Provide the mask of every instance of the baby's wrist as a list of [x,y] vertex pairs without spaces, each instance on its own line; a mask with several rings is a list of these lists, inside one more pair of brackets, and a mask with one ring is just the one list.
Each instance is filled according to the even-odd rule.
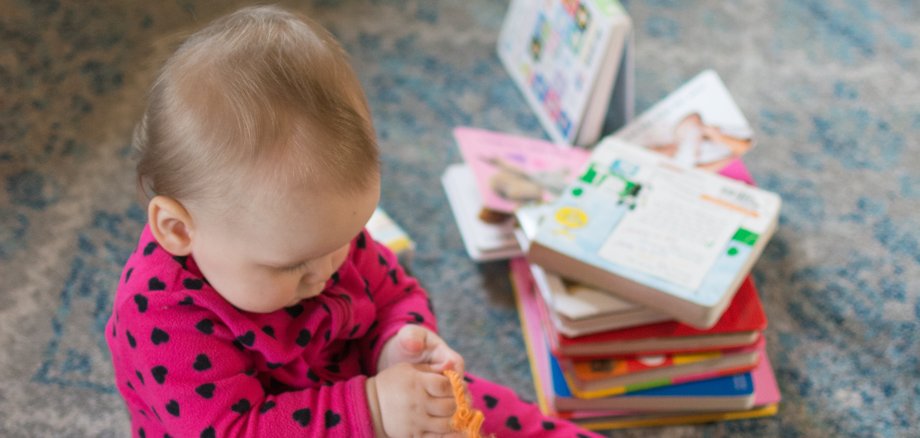
[[385,438],[386,434],[383,427],[379,401],[375,378],[373,377],[368,377],[365,382],[365,388],[368,407],[370,412],[374,430],[374,434],[376,437]]

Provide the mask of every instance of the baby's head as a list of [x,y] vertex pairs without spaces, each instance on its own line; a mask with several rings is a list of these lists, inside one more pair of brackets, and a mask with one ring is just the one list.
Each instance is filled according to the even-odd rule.
[[135,144],[140,153],[138,179],[141,190],[149,197],[148,222],[160,245],[174,255],[192,255],[205,277],[224,298],[245,311],[270,312],[317,294],[346,256],[349,242],[368,220],[379,198],[379,161],[372,122],[361,87],[344,51],[327,31],[307,18],[272,7],[247,8],[217,20],[187,39],[166,63],[150,92],[147,111],[137,130]]

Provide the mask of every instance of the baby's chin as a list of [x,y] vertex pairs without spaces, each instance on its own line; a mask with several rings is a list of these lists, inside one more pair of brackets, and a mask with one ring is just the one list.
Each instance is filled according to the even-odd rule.
[[298,291],[297,295],[293,298],[292,302],[284,307],[289,307],[297,304],[306,299],[314,298],[319,295],[324,291],[325,287],[325,282],[320,282],[302,286]]
[[231,303],[238,309],[246,312],[260,314],[269,314],[298,304],[304,300],[312,298],[319,295],[324,290],[321,285],[319,288],[306,287],[301,289],[294,297],[287,301],[282,301],[277,299],[270,302],[264,301],[257,304],[249,303]]

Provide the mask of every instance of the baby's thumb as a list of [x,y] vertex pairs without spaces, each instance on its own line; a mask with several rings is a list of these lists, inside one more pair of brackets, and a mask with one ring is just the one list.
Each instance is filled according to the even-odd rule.
[[410,354],[415,355],[421,354],[424,350],[425,346],[425,331],[416,326],[410,326],[405,327],[399,335],[399,344],[403,351]]

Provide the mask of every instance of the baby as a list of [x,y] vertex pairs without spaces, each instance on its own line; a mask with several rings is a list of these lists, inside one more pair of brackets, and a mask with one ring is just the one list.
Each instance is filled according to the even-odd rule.
[[[426,291],[398,265],[395,256],[363,230],[380,197],[378,152],[367,103],[345,53],[329,33],[307,18],[273,7],[247,8],[214,22],[185,41],[164,66],[149,95],[149,104],[134,141],[139,151],[138,182],[148,201],[148,222],[120,280],[106,336],[114,364],[116,384],[128,407],[134,437],[461,436],[449,424],[456,407],[446,368],[463,372],[464,359],[439,337]],[[542,416],[534,405],[520,401],[508,388],[466,375],[474,407],[485,412],[483,432],[503,436],[591,436],[568,422]]]

